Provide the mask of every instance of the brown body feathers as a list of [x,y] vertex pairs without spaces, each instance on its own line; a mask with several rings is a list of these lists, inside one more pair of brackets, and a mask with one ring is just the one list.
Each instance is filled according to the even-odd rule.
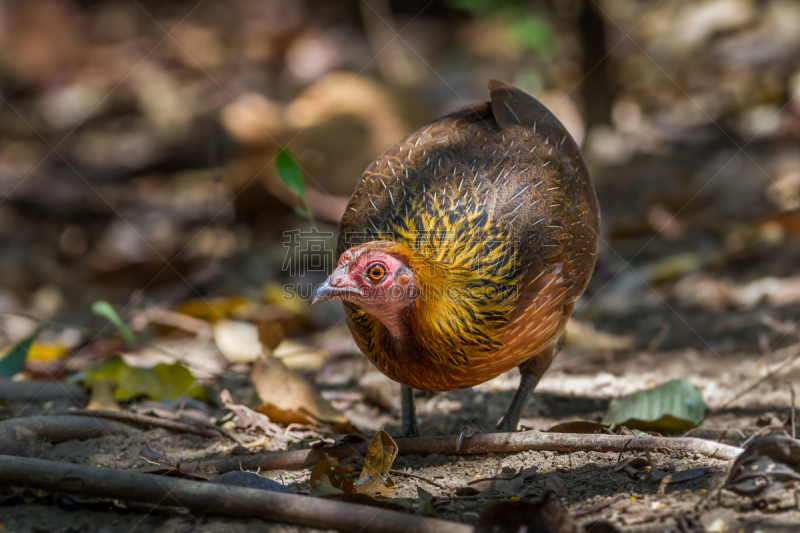
[[341,223],[338,250],[339,255],[352,246],[378,240],[399,243],[421,279],[422,293],[403,315],[408,334],[398,339],[378,319],[351,302],[344,301],[348,324],[361,350],[384,374],[412,388],[439,391],[474,386],[529,360],[537,376],[549,366],[553,346],[563,331],[575,300],[582,294],[594,268],[599,228],[599,208],[580,150],[561,123],[537,100],[512,85],[491,81],[491,102],[469,106],[436,120],[418,130],[378,158],[365,171],[351,199]]

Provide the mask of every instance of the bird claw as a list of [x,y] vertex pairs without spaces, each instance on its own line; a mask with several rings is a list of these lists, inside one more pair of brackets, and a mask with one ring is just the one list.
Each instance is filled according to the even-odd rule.
[[456,452],[460,451],[462,443],[466,439],[471,437],[475,435],[484,433],[484,430],[478,425],[471,422],[468,422],[461,430],[457,437],[456,444]]

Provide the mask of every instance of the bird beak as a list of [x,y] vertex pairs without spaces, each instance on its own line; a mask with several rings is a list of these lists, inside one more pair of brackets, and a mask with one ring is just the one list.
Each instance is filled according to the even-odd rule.
[[349,296],[361,296],[361,293],[356,288],[348,286],[332,286],[330,282],[331,278],[330,277],[314,289],[310,299],[310,305],[311,305],[333,299],[348,299]]

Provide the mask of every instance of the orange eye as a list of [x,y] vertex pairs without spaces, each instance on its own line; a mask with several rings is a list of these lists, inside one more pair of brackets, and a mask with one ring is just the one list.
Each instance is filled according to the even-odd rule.
[[386,275],[386,267],[381,263],[377,262],[369,265],[366,270],[368,278],[372,281],[379,281],[383,279]]

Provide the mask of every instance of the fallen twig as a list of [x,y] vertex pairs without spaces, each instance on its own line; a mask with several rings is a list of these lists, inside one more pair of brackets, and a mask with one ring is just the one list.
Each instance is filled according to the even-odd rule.
[[627,494],[617,494],[599,502],[583,507],[568,511],[571,518],[579,518],[593,514],[627,497]]
[[[665,449],[702,454],[712,458],[734,460],[743,450],[737,447],[694,438],[674,438],[643,436],[629,436],[589,434],[545,433],[535,431],[529,432],[476,434],[462,442],[461,449],[457,450],[457,436],[422,437],[396,440],[400,454],[428,455],[433,454],[463,454],[508,453],[532,450],[543,450],[568,452],[581,451],[616,452],[631,451],[643,452],[648,450]],[[364,455],[370,442],[362,442],[337,446],[225,459],[200,463],[200,468],[213,468],[220,472],[242,469],[286,470],[308,468],[323,460],[325,453],[340,460],[353,455]]]
[[214,426],[209,421],[208,426],[219,432],[226,437],[231,440],[237,443],[239,446],[250,447],[254,445],[253,442],[248,442],[240,437],[238,434],[231,430],[221,427]]
[[16,456],[23,456],[28,454],[42,441],[57,443],[69,440],[83,440],[102,437],[109,434],[129,432],[134,428],[117,421],[58,415],[43,416],[21,417],[8,421],[0,422],[0,454]]
[[633,515],[629,515],[623,519],[625,525],[637,525],[655,521],[668,517],[671,515],[675,514],[676,510],[671,507],[666,507],[662,509],[654,511],[649,511],[644,513]]
[[775,425],[777,424],[771,424],[761,428],[746,439],[742,444],[742,446],[746,446],[752,441],[756,438],[767,432],[771,430],[785,430],[785,424]]
[[387,473],[394,475],[398,475],[411,478],[417,479],[429,484],[433,486],[447,491],[451,491],[452,489],[446,486],[436,482],[424,476],[416,474],[406,472],[402,470],[390,469]]
[[111,420],[155,427],[160,427],[177,431],[195,434],[208,437],[228,436],[217,428],[207,427],[201,427],[185,422],[136,413],[121,411],[97,410],[69,410],[58,413],[63,415],[80,416]]
[[707,414],[706,418],[712,413],[719,412],[727,408],[736,401],[754,390],[760,385],[766,381],[772,379],[777,375],[779,375],[790,366],[796,362],[800,356],[800,345],[796,344],[782,349],[772,354],[774,355],[781,352],[781,355],[788,353],[786,360],[783,364],[769,371],[763,376],[719,407],[714,409],[711,413]]
[[790,391],[791,399],[791,422],[792,438],[795,439],[797,438],[796,427],[796,394],[792,383],[788,381],[785,382],[788,387]]
[[[734,445],[744,440],[748,437],[739,429],[731,428],[715,428],[695,427],[682,435],[682,437],[687,437],[691,436],[705,440],[713,440],[717,442],[722,442],[723,440],[734,441]],[[730,433],[731,437],[727,437]]]
[[16,381],[3,378],[0,382],[0,401],[13,402],[25,402],[38,401],[42,402],[65,399],[77,405],[85,406],[88,402],[89,396],[81,386],[53,381],[30,380]]
[[331,528],[343,531],[388,533],[414,531],[453,533],[467,533],[473,530],[471,526],[366,506],[289,494],[123,471],[112,469],[61,463],[36,459],[0,456],[0,486],[25,487],[98,497],[182,507],[195,512],[224,514],[231,516],[257,518],[323,528]]

